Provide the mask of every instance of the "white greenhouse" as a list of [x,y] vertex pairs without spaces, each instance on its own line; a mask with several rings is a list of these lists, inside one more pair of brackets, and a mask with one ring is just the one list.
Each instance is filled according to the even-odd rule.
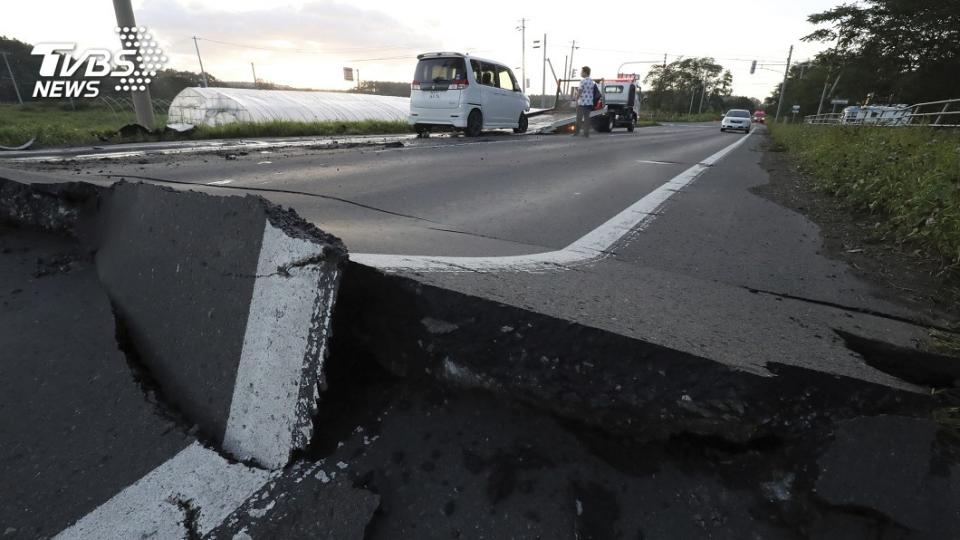
[[309,122],[378,120],[383,121],[405,121],[409,113],[409,99],[400,97],[330,92],[266,90],[223,88],[186,88],[177,95],[170,104],[167,122],[171,124],[189,124],[215,126],[238,122],[296,121]]

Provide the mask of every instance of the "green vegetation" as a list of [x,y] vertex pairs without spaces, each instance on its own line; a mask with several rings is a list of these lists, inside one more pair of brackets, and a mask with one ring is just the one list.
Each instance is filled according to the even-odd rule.
[[647,111],[641,113],[641,123],[645,119],[655,123],[660,122],[674,122],[678,123],[687,122],[705,122],[718,121],[723,113],[713,112],[709,112],[689,114],[671,112],[669,111]]
[[[830,44],[830,48],[816,55],[812,61],[795,64],[789,72],[784,110],[797,103],[805,114],[815,114],[824,95],[824,112],[831,112],[830,98],[847,98],[851,105],[868,103],[892,104],[901,103],[909,104],[960,97],[960,77],[956,76],[960,67],[960,2],[953,0],[864,0],[860,2],[844,2],[836,7],[809,16],[807,20],[817,28],[803,40]],[[775,110],[780,97],[780,84],[766,102],[768,112]]]
[[849,207],[875,215],[881,231],[892,233],[898,240],[916,243],[919,248],[939,256],[944,266],[960,268],[960,132],[906,127],[899,128],[771,124],[770,129],[775,141],[795,156],[802,170],[812,174],[817,188],[832,194]]
[[[200,139],[256,137],[332,136],[406,133],[411,131],[409,126],[404,122],[364,121],[358,122],[300,122],[238,123],[215,127],[200,126],[190,134],[180,135],[170,133],[129,138],[121,138],[116,132],[122,125],[135,122],[135,115],[129,111],[112,111],[108,108],[99,106],[82,107],[74,110],[68,105],[35,103],[22,106],[5,104],[0,104],[0,146],[18,146],[36,137],[35,147],[103,144],[106,140],[112,143],[183,139]],[[165,115],[157,115],[158,125],[164,125],[166,121]]]
[[[53,146],[103,143],[104,138],[110,137],[122,126],[135,121],[135,116],[132,112],[120,111],[115,112],[106,107],[79,107],[74,111],[69,105],[32,103],[23,105],[0,104],[0,146],[18,146],[36,137],[38,146]],[[165,123],[165,116],[159,115],[158,122]]]
[[261,137],[329,136],[340,135],[359,135],[413,133],[411,127],[405,122],[373,121],[343,122],[301,122],[274,121],[263,123],[234,123],[216,127],[200,126],[189,136],[193,138],[201,139],[222,138]]

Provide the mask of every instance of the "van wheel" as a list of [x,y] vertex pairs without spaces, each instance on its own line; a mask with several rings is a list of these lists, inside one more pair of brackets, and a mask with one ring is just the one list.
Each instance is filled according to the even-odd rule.
[[423,138],[429,138],[430,134],[429,128],[419,125],[415,126],[415,131],[418,137]]
[[528,120],[527,116],[523,113],[521,113],[518,123],[518,127],[513,129],[514,133],[525,133],[528,128]]
[[482,113],[479,110],[475,109],[469,114],[465,134],[469,137],[475,137],[480,135],[483,125]]
[[636,115],[631,115],[631,119],[630,122],[627,127],[628,132],[634,132],[636,125],[637,118]]

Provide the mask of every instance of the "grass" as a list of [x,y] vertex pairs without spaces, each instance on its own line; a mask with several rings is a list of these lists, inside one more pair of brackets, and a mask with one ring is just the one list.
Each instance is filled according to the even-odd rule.
[[192,138],[206,139],[213,138],[267,137],[320,136],[351,135],[395,134],[412,132],[412,128],[405,122],[373,121],[343,122],[299,122],[273,121],[264,123],[233,123],[215,127],[199,126],[194,132],[190,134]]
[[[361,121],[357,122],[291,122],[277,121],[265,123],[238,123],[215,127],[200,126],[191,133],[183,135],[163,134],[121,138],[116,132],[122,125],[135,122],[135,115],[129,111],[112,111],[106,107],[99,106],[81,107],[76,110],[58,103],[37,103],[22,105],[0,104],[0,146],[18,146],[36,137],[35,148],[62,146],[103,144],[107,138],[111,143],[187,139],[262,137],[331,136],[408,133],[412,129],[404,122]],[[158,126],[166,125],[166,115],[157,115]]]
[[682,123],[685,122],[707,122],[718,121],[723,113],[710,112],[689,114],[681,114],[669,112],[657,111],[645,111],[641,113],[641,118],[650,119],[649,121]]
[[[59,104],[31,104],[21,105],[0,104],[0,146],[18,146],[36,137],[35,146],[56,146],[103,143],[101,137],[110,137],[121,126],[135,121],[135,115],[131,112],[114,112],[105,107],[82,107],[72,111],[69,105],[65,107]],[[165,123],[165,115],[159,115],[158,122]]]
[[797,159],[802,170],[812,174],[817,188],[833,195],[850,208],[876,216],[878,230],[893,234],[898,241],[915,243],[920,249],[939,257],[944,267],[960,268],[960,132],[914,127],[822,126],[772,123],[769,127],[775,142]]

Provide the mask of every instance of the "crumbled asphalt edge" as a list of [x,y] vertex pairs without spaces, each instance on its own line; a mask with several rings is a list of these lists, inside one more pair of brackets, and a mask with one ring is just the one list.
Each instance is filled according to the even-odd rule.
[[[337,317],[346,318],[344,338],[360,349],[367,349],[396,374],[466,386],[475,386],[527,403],[588,428],[597,429],[606,435],[648,443],[683,444],[726,452],[739,457],[760,454],[763,459],[782,459],[794,465],[812,459],[830,439],[830,430],[838,419],[891,412],[920,416],[927,414],[930,401],[921,396],[827,376],[785,366],[769,366],[779,376],[772,380],[726,369],[703,359],[519,309],[425,285],[356,265],[349,265]],[[889,519],[869,509],[835,508],[804,496],[802,516],[818,510],[862,514],[873,520]],[[75,225],[68,208],[62,222],[28,214],[33,223],[48,230],[66,230]],[[815,482],[815,475],[804,475],[797,485]],[[643,381],[629,375],[646,370]],[[609,363],[610,359],[624,361],[620,366]],[[816,472],[814,462],[803,469]]]
[[[788,531],[810,534],[830,520],[864,521],[876,530],[894,533],[909,530],[892,517],[872,508],[833,504],[817,495],[816,483],[822,472],[820,460],[833,442],[838,426],[851,419],[888,416],[928,421],[938,401],[926,395],[774,363],[767,365],[774,378],[728,369],[712,361],[629,338],[436,287],[351,263],[341,286],[336,316],[337,341],[359,357],[370,356],[396,376],[446,387],[480,389],[501,398],[528,405],[556,417],[609,463],[626,474],[636,474],[637,463],[623,462],[623,455],[642,455],[620,451],[620,457],[604,457],[604,446],[655,448],[660,459],[679,461],[689,470],[723,477],[726,485],[762,493],[769,503],[756,510]],[[957,461],[955,442],[944,440],[945,429],[928,457],[944,470]],[[774,485],[786,482],[792,496],[777,498]]]
[[414,281],[351,263],[341,284],[339,314],[354,322],[346,327],[355,342],[364,345],[385,367],[400,376],[429,377],[465,386],[485,388],[612,432],[653,440],[683,433],[720,437],[736,444],[760,438],[801,436],[811,427],[861,415],[893,413],[922,416],[929,411],[930,401],[926,396],[776,363],[767,364],[776,377],[764,377],[726,367],[713,361],[630,338]]

